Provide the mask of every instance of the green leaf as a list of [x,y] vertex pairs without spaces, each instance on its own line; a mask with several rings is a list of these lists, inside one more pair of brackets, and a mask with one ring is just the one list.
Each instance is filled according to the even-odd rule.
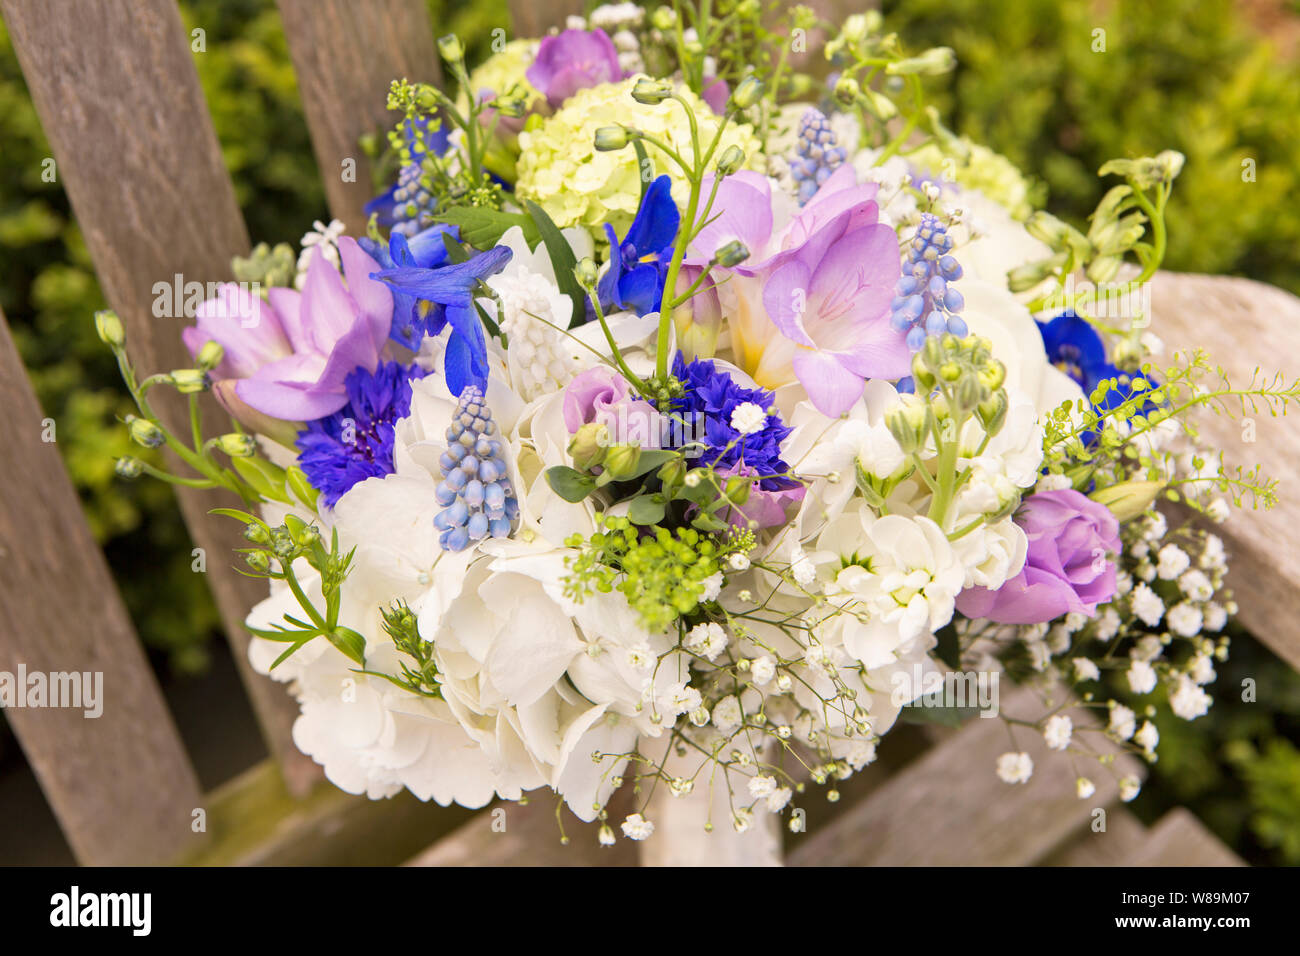
[[700,513],[693,518],[691,524],[699,530],[707,532],[717,532],[725,530],[729,527],[728,523],[712,515],[705,513]]
[[[650,184],[654,179],[654,171],[652,162],[649,158],[642,139],[638,137],[633,140],[633,145],[636,153],[638,165],[638,173],[641,185],[640,197],[643,201]],[[644,172],[649,169],[649,176]]]
[[574,272],[577,262],[571,247],[544,209],[531,200],[525,200],[525,204],[547,249],[555,273],[557,285],[562,292],[571,298],[574,310],[570,328],[582,324],[586,314],[586,294],[578,283]]
[[444,246],[447,252],[449,261],[453,264],[458,264],[466,262],[470,258],[470,254],[461,243],[457,242],[449,233],[444,232],[441,236]]
[[596,487],[596,479],[567,466],[554,466],[546,471],[545,476],[549,485],[562,499],[571,503],[577,503],[586,498]]
[[533,219],[521,213],[509,213],[482,207],[454,207],[443,210],[435,217],[435,221],[457,226],[462,241],[477,249],[489,249],[496,245],[505,231],[515,226],[521,227],[526,242],[532,247],[542,238]]
[[325,635],[330,642],[350,659],[364,666],[365,639],[362,635],[351,629],[344,627],[339,627]]
[[290,499],[285,490],[286,473],[283,469],[260,457],[232,457],[232,465],[241,478],[255,491],[264,498],[289,503]]
[[662,494],[654,494],[652,495],[642,495],[632,499],[629,506],[628,517],[631,522],[638,525],[658,525],[665,517],[666,503]]
[[240,521],[246,525],[257,524],[262,525],[264,524],[261,519],[254,515],[237,509],[227,508],[218,508],[209,510],[209,514],[229,517]]

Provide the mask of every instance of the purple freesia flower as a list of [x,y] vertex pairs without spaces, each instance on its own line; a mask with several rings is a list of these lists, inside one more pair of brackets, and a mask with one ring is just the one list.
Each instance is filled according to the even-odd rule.
[[375,371],[391,325],[394,299],[386,286],[368,276],[378,265],[349,237],[340,237],[338,245],[344,276],[318,251],[313,252],[302,292],[286,287],[270,288],[266,302],[231,283],[221,286],[216,297],[202,304],[196,314],[197,324],[182,331],[182,339],[193,355],[209,340],[219,342],[226,354],[214,373],[218,396],[229,393],[222,380],[234,380],[234,397],[260,414],[287,421],[308,421],[334,413],[349,401],[344,381],[355,368]]
[[557,108],[578,90],[622,79],[623,73],[619,65],[617,51],[611,39],[602,29],[587,31],[568,29],[556,35],[544,38],[541,42],[535,60],[525,74],[530,83],[544,95],[552,108]]
[[846,163],[829,177],[802,209],[776,208],[767,178],[744,170],[728,177],[719,185],[714,210],[720,211],[692,242],[690,264],[705,265],[716,250],[734,239],[743,243],[751,254],[719,288],[736,301],[725,303],[737,364],[761,386],[770,390],[798,379],[819,411],[836,417],[856,403],[868,378],[896,379],[908,373],[911,359],[903,336],[890,327],[889,307],[900,272],[900,258],[895,230],[878,222],[875,184],[858,184],[853,168]]
[[1118,519],[1104,506],[1071,489],[1040,492],[1026,498],[1015,520],[1028,536],[1028,550],[1024,569],[995,592],[981,587],[967,589],[957,597],[956,607],[966,617],[1010,624],[1030,624],[1048,622],[1072,612],[1094,616],[1097,606],[1113,599],[1116,589],[1116,567],[1112,556],[1120,550]]

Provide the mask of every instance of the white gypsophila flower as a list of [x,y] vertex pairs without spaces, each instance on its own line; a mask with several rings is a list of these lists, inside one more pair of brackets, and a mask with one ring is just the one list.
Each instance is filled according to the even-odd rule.
[[745,553],[737,551],[731,554],[728,558],[728,563],[734,571],[741,572],[748,570],[751,565],[751,560]]
[[792,542],[790,561],[790,568],[791,574],[797,584],[806,589],[816,581],[816,567],[802,547],[797,542]]
[[1224,607],[1213,601],[1204,606],[1203,613],[1204,630],[1211,632],[1219,632],[1226,626],[1228,615]]
[[738,808],[734,811],[732,822],[735,833],[745,833],[752,827],[753,817],[752,811],[745,808]]
[[997,760],[996,771],[999,778],[1009,784],[1018,784],[1027,783],[1033,772],[1033,761],[1026,752],[1008,752],[1001,755]]
[[1230,510],[1228,502],[1224,499],[1220,497],[1212,500],[1206,507],[1205,513],[1213,522],[1221,524],[1226,522],[1229,516]]
[[1176,689],[1170,696],[1169,703],[1174,714],[1182,719],[1190,721],[1207,713],[1212,701],[1209,695],[1192,679],[1186,675],[1180,675]]
[[1149,720],[1144,722],[1142,726],[1134,735],[1133,741],[1143,748],[1146,752],[1153,752],[1159,741],[1159,734],[1157,729],[1153,723]]
[[1087,624],[1090,619],[1088,615],[1078,612],[1069,612],[1064,619],[1063,625],[1070,634],[1080,631]]
[[1064,474],[1049,473],[1040,477],[1035,487],[1035,492],[1040,492],[1071,489],[1074,481]]
[[1129,554],[1133,557],[1139,559],[1146,559],[1150,553],[1150,544],[1144,540],[1138,540],[1129,548]]
[[1122,778],[1119,782],[1119,791],[1120,799],[1124,802],[1130,802],[1136,798],[1139,794],[1141,785],[1139,780],[1131,776]]
[[1146,635],[1139,639],[1130,653],[1130,657],[1135,660],[1148,661],[1153,661],[1162,655],[1164,651],[1164,645],[1160,637],[1153,635]]
[[1073,726],[1071,718],[1067,715],[1057,714],[1049,718],[1044,727],[1043,732],[1044,739],[1049,749],[1061,751],[1066,750],[1071,742]]
[[1112,607],[1107,607],[1097,616],[1094,634],[1095,638],[1100,641],[1107,642],[1114,638],[1118,632],[1121,625],[1121,620],[1117,611]]
[[1208,653],[1197,653],[1188,664],[1186,672],[1196,684],[1201,685],[1213,682],[1217,679],[1217,673],[1213,665],[1213,658]]
[[776,672],[776,664],[770,656],[765,655],[754,659],[750,662],[749,670],[753,682],[760,686],[764,686],[772,680]]
[[1136,571],[1138,578],[1143,582],[1148,584],[1155,580],[1157,575],[1156,568],[1153,564],[1148,561],[1141,561],[1137,566]]
[[726,633],[720,624],[713,622],[703,622],[694,626],[686,635],[683,646],[687,649],[696,653],[710,661],[715,660],[726,648],[728,642]]
[[1134,614],[1147,625],[1153,627],[1159,624],[1165,610],[1164,605],[1160,597],[1144,582],[1139,584],[1132,590],[1131,607]]
[[1219,536],[1212,534],[1206,534],[1204,541],[1202,551],[1198,562],[1201,568],[1211,571],[1227,571],[1227,554],[1222,540]]
[[793,792],[791,788],[787,787],[782,787],[774,790],[766,797],[765,802],[766,809],[772,813],[779,813],[784,810],[791,800]]
[[708,603],[717,599],[721,592],[725,580],[722,572],[717,572],[702,581],[702,590],[700,598],[701,603]]
[[748,779],[747,788],[750,794],[756,798],[764,798],[773,793],[777,788],[777,782],[774,776],[764,774],[759,774]]
[[1053,656],[1063,653],[1071,647],[1070,630],[1058,624],[1050,627],[1045,643]]
[[1096,791],[1095,784],[1087,778],[1083,777],[1079,777],[1076,781],[1076,793],[1079,799],[1089,799]]
[[1119,703],[1113,703],[1110,709],[1107,732],[1120,740],[1129,740],[1136,731],[1136,716],[1133,710]]
[[1186,552],[1176,545],[1171,543],[1161,548],[1158,555],[1157,574],[1162,580],[1174,580],[1190,567],[1190,559]]
[[732,694],[724,698],[714,706],[711,716],[711,723],[723,736],[728,736],[740,727],[743,721],[743,716],[739,700]]
[[624,835],[635,841],[642,841],[650,837],[654,831],[654,824],[645,818],[639,813],[633,813],[626,818],[621,826]]
[[734,408],[729,423],[731,428],[744,435],[754,434],[764,430],[767,426],[768,415],[766,410],[754,402],[742,402]]
[[1192,601],[1201,602],[1208,601],[1214,594],[1214,587],[1207,575],[1199,569],[1193,569],[1184,573],[1178,580],[1178,586],[1182,593]]
[[1142,535],[1148,542],[1155,543],[1164,538],[1168,531],[1167,519],[1162,512],[1156,511],[1149,514],[1144,520],[1141,526]]
[[598,832],[598,841],[600,846],[607,847],[615,845],[616,841],[616,837],[612,828],[607,824],[602,824]]
[[1048,644],[1042,640],[1026,640],[1023,645],[1029,654],[1032,668],[1037,672],[1045,672],[1051,663],[1052,655]]
[[1100,679],[1100,671],[1095,662],[1090,659],[1081,657],[1076,657],[1072,661],[1076,681],[1093,681]]
[[877,754],[875,741],[858,739],[852,742],[845,754],[845,758],[852,769],[856,772],[875,761]]
[[1156,686],[1158,679],[1157,674],[1150,664],[1143,660],[1133,660],[1127,672],[1127,679],[1130,687],[1134,693],[1141,694],[1150,693]]
[[1134,586],[1134,582],[1132,576],[1126,571],[1121,569],[1117,571],[1116,580],[1116,595],[1119,597],[1127,596],[1132,590]]
[[1166,616],[1166,624],[1172,632],[1180,636],[1190,638],[1200,633],[1203,625],[1203,615],[1201,609],[1195,605],[1187,602],[1182,602],[1169,609]]

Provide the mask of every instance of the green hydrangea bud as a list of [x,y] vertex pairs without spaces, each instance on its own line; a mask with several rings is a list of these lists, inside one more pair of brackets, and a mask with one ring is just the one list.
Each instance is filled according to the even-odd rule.
[[121,322],[116,313],[110,310],[101,310],[96,312],[94,317],[97,333],[103,342],[113,348],[119,348],[123,346],[125,341],[125,333]]
[[841,76],[836,83],[833,93],[836,100],[844,106],[853,106],[861,95],[861,85],[851,77]]

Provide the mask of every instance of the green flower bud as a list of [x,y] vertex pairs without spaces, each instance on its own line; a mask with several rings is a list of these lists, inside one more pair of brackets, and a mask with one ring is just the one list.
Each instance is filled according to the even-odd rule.
[[724,485],[724,491],[728,500],[737,506],[745,504],[750,495],[752,483],[747,477],[734,476],[727,479]]
[[618,151],[630,144],[631,138],[627,129],[621,126],[607,126],[596,129],[594,140],[594,148],[599,151]]
[[1005,421],[1009,406],[1006,391],[999,389],[978,405],[976,412],[983,430],[989,435],[995,435],[1000,431]]
[[634,100],[643,105],[657,105],[671,96],[673,90],[669,84],[646,77],[638,80],[634,86],[631,94]]
[[869,87],[861,89],[861,101],[875,118],[882,121],[888,121],[897,115],[898,111],[896,106],[890,98]]
[[94,317],[97,333],[103,342],[113,348],[119,348],[123,346],[125,341],[125,333],[121,322],[116,313],[110,310],[101,310],[96,312]]
[[731,107],[738,110],[745,110],[757,103],[762,96],[764,91],[763,83],[756,76],[750,75],[744,78],[733,92],[730,99]]
[[1061,256],[1030,263],[1013,269],[1008,272],[1008,287],[1014,293],[1022,292],[1033,288],[1054,273],[1057,268],[1064,263],[1064,255]]
[[1085,271],[1087,278],[1091,281],[1098,284],[1108,282],[1117,275],[1123,262],[1122,256],[1103,256],[1091,261]]
[[661,6],[654,10],[651,16],[651,24],[655,29],[666,32],[672,30],[676,23],[676,15],[672,8],[665,6]]
[[720,266],[729,268],[739,264],[747,259],[750,253],[746,246],[738,240],[732,240],[717,250],[714,255],[713,262]]
[[199,369],[182,369],[172,371],[168,376],[172,385],[182,394],[191,394],[208,390],[211,386],[211,379],[206,371]]
[[291,465],[286,471],[286,484],[296,498],[315,510],[319,492],[310,483],[304,471],[298,465]]
[[248,553],[245,557],[246,562],[250,568],[259,573],[265,573],[269,571],[270,567],[270,560],[268,552],[259,550]]
[[1132,520],[1150,508],[1161,491],[1165,487],[1164,483],[1155,481],[1130,481],[1094,491],[1089,497],[1093,500],[1104,505],[1122,522]]
[[918,394],[924,394],[933,390],[937,383],[937,379],[926,365],[923,354],[919,352],[912,359],[912,374]]
[[206,371],[213,369],[221,363],[224,357],[224,348],[215,341],[210,340],[202,346],[197,355],[196,362],[199,369]]
[[606,424],[593,422],[582,425],[569,442],[568,450],[577,470],[586,471],[602,464],[606,457],[606,453],[610,443],[610,434]]
[[[850,15],[844,22],[841,33],[845,40],[854,44],[863,42],[873,31],[872,27],[867,15],[859,13]],[[880,28],[877,23],[876,29]]]
[[741,168],[745,160],[745,153],[740,147],[733,144],[724,151],[717,164],[717,171],[720,176],[727,176],[731,175]]
[[143,466],[140,460],[131,456],[124,456],[116,460],[114,469],[117,476],[126,479],[134,479],[139,477],[143,471]]
[[888,410],[885,415],[885,423],[891,434],[898,443],[904,454],[910,454],[918,450],[924,442],[927,430],[925,410],[919,403],[902,402]]
[[453,64],[464,60],[465,51],[463,44],[455,34],[448,34],[438,39],[437,44],[441,56],[448,62]]
[[150,448],[156,448],[165,443],[165,436],[161,429],[153,422],[130,414],[125,420],[131,438],[140,445]]
[[861,94],[861,86],[854,78],[842,76],[836,83],[833,95],[838,102],[845,106],[851,106],[857,102]]
[[237,433],[229,433],[219,437],[215,443],[217,448],[232,458],[249,457],[253,455],[257,449],[256,439],[252,435]]
[[678,457],[667,462],[660,468],[657,474],[666,489],[675,488],[683,484],[688,470],[684,458]]
[[592,258],[586,256],[575,265],[574,274],[580,286],[589,290],[595,288],[598,280],[598,267]]
[[642,451],[639,445],[633,444],[618,444],[610,446],[607,450],[604,461],[604,467],[614,480],[627,480],[636,474],[641,459]]
[[270,541],[270,537],[266,529],[261,524],[255,523],[249,523],[245,528],[243,535],[247,540],[256,544],[268,544]]
[[937,47],[926,51],[919,56],[907,58],[886,65],[886,73],[892,75],[918,74],[923,75],[939,75],[952,71],[956,65],[956,55],[950,47]]
[[976,410],[979,405],[989,396],[986,388],[979,380],[978,376],[971,374],[966,374],[961,377],[955,390],[955,400],[957,407],[959,419],[963,419]]

